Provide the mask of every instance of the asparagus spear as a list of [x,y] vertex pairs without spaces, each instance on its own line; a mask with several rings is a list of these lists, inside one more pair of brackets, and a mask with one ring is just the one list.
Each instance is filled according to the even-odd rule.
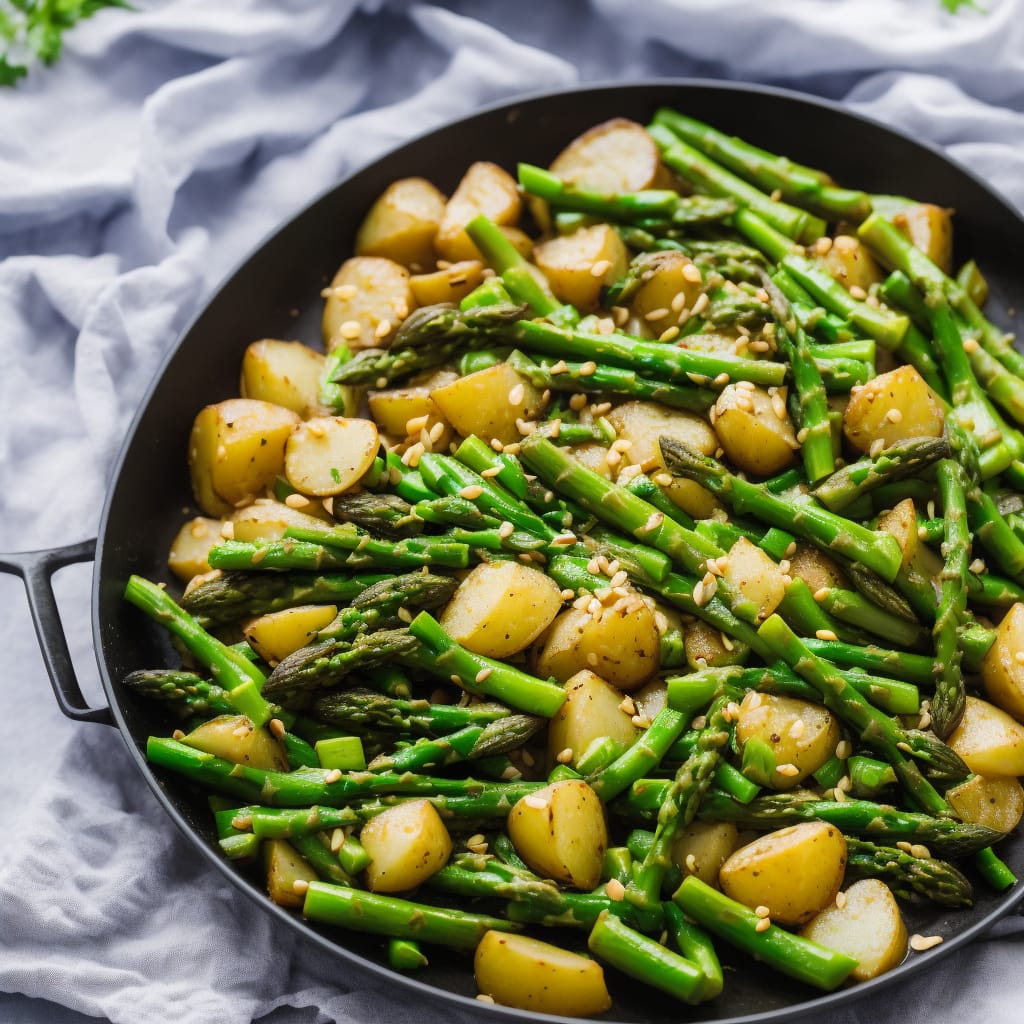
[[722,991],[724,982],[722,968],[710,937],[699,927],[691,923],[681,909],[674,902],[666,901],[663,905],[667,929],[683,956],[692,961],[704,976],[701,992],[701,1002],[716,998]]
[[370,586],[390,577],[374,574],[355,575],[306,573],[302,572],[256,573],[245,571],[225,571],[205,580],[189,590],[180,603],[206,628],[305,604],[326,603],[348,603]]
[[826,226],[822,220],[800,209],[773,200],[767,195],[708,158],[701,152],[682,140],[662,124],[655,123],[648,126],[648,131],[659,147],[663,162],[692,183],[701,191],[711,195],[731,198],[740,206],[754,211],[775,228],[791,238],[811,241],[825,234]]
[[897,896],[906,900],[921,895],[942,906],[956,907],[971,906],[973,902],[973,889],[969,880],[949,862],[930,857],[916,857],[896,847],[878,845],[864,840],[847,837],[847,873],[853,877],[882,879]]
[[520,925],[501,918],[412,902],[398,897],[372,893],[323,882],[311,882],[307,891],[303,908],[304,917],[314,921],[390,937],[444,945],[457,949],[473,950],[487,930],[513,932],[522,930]]
[[333,500],[332,513],[339,522],[347,522],[383,537],[394,539],[417,535],[423,532],[423,520],[416,515],[414,507],[397,495],[384,492],[363,492],[338,495]]
[[673,439],[661,438],[661,451],[670,473],[694,480],[709,490],[740,515],[749,512],[770,525],[785,529],[809,541],[828,553],[837,554],[862,563],[890,583],[900,569],[901,555],[897,541],[890,535],[869,530],[828,510],[809,504],[794,505],[773,494],[765,485],[751,483],[730,472],[720,463]]
[[673,902],[699,924],[728,942],[789,976],[825,991],[831,991],[841,984],[857,965],[857,961],[846,955],[826,948],[774,925],[765,928],[756,913],[712,888],[692,874],[685,879],[673,897]]
[[592,788],[603,801],[607,802],[630,787],[632,783],[658,764],[688,725],[686,718],[674,709],[666,707],[659,711],[646,731],[619,757],[587,780]]
[[737,138],[729,136],[698,120],[667,108],[660,108],[655,115],[653,123],[663,125],[680,138],[769,194],[778,190],[784,198],[827,219],[860,222],[872,211],[870,197],[864,192],[836,187],[827,176],[794,163],[787,158],[769,153]]

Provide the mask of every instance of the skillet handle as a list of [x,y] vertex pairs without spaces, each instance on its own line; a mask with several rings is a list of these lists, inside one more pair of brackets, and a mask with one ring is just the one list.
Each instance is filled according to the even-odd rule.
[[76,544],[47,550],[0,554],[0,572],[20,576],[25,585],[31,614],[44,661],[59,708],[69,719],[115,725],[110,707],[91,708],[87,706],[74,670],[52,584],[52,577],[57,570],[72,564],[95,560],[96,539],[90,539]]

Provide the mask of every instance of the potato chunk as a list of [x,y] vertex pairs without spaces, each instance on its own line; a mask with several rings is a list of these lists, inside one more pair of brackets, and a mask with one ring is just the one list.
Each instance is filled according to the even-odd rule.
[[1003,710],[983,700],[968,696],[963,716],[960,723],[947,740],[948,745],[961,757],[972,771],[982,775],[1003,776],[1024,776],[1024,727]]
[[250,343],[243,356],[241,378],[241,397],[269,402],[291,410],[303,417],[323,415],[324,410],[319,401],[319,389],[325,366],[325,356],[299,342],[266,339]]
[[265,614],[249,621],[243,628],[243,633],[250,646],[266,661],[272,665],[278,663],[290,654],[312,642],[318,631],[326,627],[337,616],[337,607],[333,605],[303,605]]
[[592,613],[587,609],[568,609],[560,614],[544,637],[537,658],[537,671],[564,681],[584,669],[592,669],[605,680],[622,690],[634,689],[646,682],[659,668],[660,639],[653,612],[641,598],[621,601]]
[[695,670],[706,667],[715,667],[739,663],[744,659],[741,651],[726,646],[721,632],[702,620],[697,620],[691,623],[686,624],[683,630],[685,655],[689,666]]
[[235,763],[268,770],[289,771],[286,754],[280,742],[265,729],[257,726],[246,715],[221,715],[203,723],[184,737],[182,742],[194,748]]
[[736,728],[737,738],[742,745],[755,738],[767,744],[775,755],[776,770],[768,783],[775,790],[786,790],[794,788],[831,758],[841,737],[838,723],[832,713],[820,705],[790,697],[749,691],[742,701]]
[[794,464],[799,446],[787,411],[784,388],[765,389],[743,383],[729,385],[722,390],[714,406],[714,430],[727,457],[745,472],[761,476],[771,476]]
[[372,421],[358,418],[324,417],[310,420],[304,423],[289,437],[285,451],[285,474],[290,484],[302,493],[322,497],[340,494],[354,486],[372,466],[379,447],[379,438],[376,426]]
[[839,564],[813,546],[798,542],[795,551],[789,557],[790,564],[789,575],[794,579],[798,578],[804,580],[813,593],[822,588],[831,588],[850,589],[852,585],[850,580]]
[[843,432],[849,442],[861,452],[868,452],[876,440],[880,440],[884,447],[915,437],[942,437],[945,417],[937,397],[915,368],[905,365],[878,376],[864,385],[853,390],[843,418]]
[[517,374],[507,363],[499,363],[432,390],[432,397],[435,404],[447,421],[464,437],[475,434],[488,442],[496,438],[504,444],[520,441],[523,437],[515,421],[529,422],[539,415],[543,408],[542,392]]
[[534,260],[547,279],[554,295],[561,301],[572,305],[583,311],[595,311],[599,304],[601,289],[622,277],[628,265],[628,252],[616,230],[606,223],[580,228],[570,236],[559,236],[537,244],[534,248]]
[[962,820],[988,826],[1006,834],[1018,826],[1024,812],[1024,788],[1016,778],[975,775],[966,781],[948,790],[944,796]]
[[952,219],[948,209],[929,203],[920,203],[907,207],[893,216],[892,222],[916,247],[922,251],[948,275],[952,273],[953,240]]
[[458,303],[483,281],[483,264],[476,260],[468,260],[452,264],[450,267],[429,273],[413,275],[410,279],[410,286],[415,300],[418,306],[427,306],[442,303]]
[[500,660],[525,649],[549,626],[561,608],[560,590],[557,583],[544,573],[520,562],[502,561],[477,565],[464,578],[440,618],[440,624],[455,640],[476,653]]
[[[307,499],[305,506],[297,507],[265,499],[259,499],[254,504],[247,506],[233,514],[230,519],[232,539],[248,542],[282,540],[288,527],[316,528],[325,522],[334,523],[334,519],[324,509],[322,503],[315,499]],[[292,499],[297,506],[302,495]]]
[[452,843],[447,828],[433,805],[428,800],[415,800],[393,806],[372,818],[362,828],[359,839],[372,859],[365,873],[368,888],[373,892],[390,893],[406,891],[420,884],[444,866],[451,852]]
[[727,895],[750,908],[767,907],[772,922],[788,926],[803,925],[833,902],[842,882],[846,863],[846,840],[835,826],[822,822],[806,822],[764,835],[733,853],[722,867],[719,876],[722,888]]
[[864,879],[854,883],[844,893],[845,899],[824,909],[802,929],[801,935],[828,948],[843,953],[859,961],[851,976],[855,981],[865,981],[878,976],[899,965],[906,954],[908,937],[906,927],[896,900],[886,884],[878,879]]
[[521,798],[514,806],[509,814],[507,825],[509,835],[519,855],[536,873],[585,891],[592,890],[600,880],[604,854],[608,844],[608,833],[601,800],[584,780],[566,780],[554,783]]
[[572,764],[596,740],[608,737],[627,745],[631,745],[639,734],[639,729],[632,721],[632,716],[623,709],[623,693],[590,670],[583,669],[565,681],[566,700],[551,720],[548,731],[548,747],[553,762],[562,751],[569,750],[572,754]]
[[1024,604],[1016,603],[1008,611],[997,628],[995,641],[986,654],[981,666],[982,679],[985,692],[990,701],[1020,721],[1024,721],[1024,666],[1016,658],[1017,653],[1024,650]]
[[305,887],[301,885],[297,887],[295,883],[306,883],[317,880],[319,876],[307,861],[284,839],[268,839],[263,841],[264,868],[268,895],[273,902],[280,906],[291,908],[300,908],[304,902]]
[[514,225],[519,218],[522,206],[517,181],[503,169],[494,163],[479,161],[470,166],[446,205],[434,242],[434,246],[438,256],[451,262],[482,259],[481,254],[466,232],[464,227],[480,213],[499,225]]
[[354,350],[388,345],[395,330],[414,307],[407,269],[394,261],[380,257],[360,256],[344,261],[327,289],[322,324],[323,339],[328,352],[332,351],[341,343]]
[[599,192],[637,191],[654,186],[660,174],[660,157],[657,147],[641,124],[622,118],[614,118],[590,129],[572,141],[551,163],[550,170],[565,181],[576,186]]
[[445,210],[446,197],[426,179],[419,177],[410,177],[394,181],[375,202],[357,232],[355,243],[355,255],[387,258],[410,269],[425,270],[434,264],[433,241]]
[[631,304],[632,313],[641,320],[656,337],[669,328],[677,326],[684,309],[690,310],[703,290],[702,274],[689,257],[678,251],[668,250],[645,257],[646,273],[650,274],[637,289]]
[[748,602],[755,607],[757,621],[763,621],[774,612],[785,596],[786,584],[779,566],[761,549],[742,536],[735,543],[728,553],[728,564],[723,577],[738,601]]
[[866,293],[874,284],[880,284],[884,276],[878,263],[868,249],[857,237],[848,235],[837,235],[826,254],[820,258],[821,265],[832,277],[848,289],[859,288]]
[[221,520],[202,517],[195,517],[182,525],[172,543],[168,556],[168,566],[177,578],[186,583],[194,577],[210,571],[208,557],[210,549],[221,542]]
[[719,889],[719,873],[722,866],[740,845],[739,831],[736,825],[730,822],[708,822],[694,820],[678,834],[672,844],[671,855],[673,863],[686,875],[695,875],[707,884]]
[[491,930],[485,933],[475,952],[474,971],[478,990],[500,1004],[540,1013],[589,1017],[610,1009],[611,1001],[600,964],[590,958],[524,935]]
[[300,420],[297,414],[280,406],[251,399],[231,399],[205,408],[195,418],[189,441],[189,463],[193,492],[200,509],[208,515],[218,517],[229,515],[234,509],[252,501],[283,471],[285,444]]

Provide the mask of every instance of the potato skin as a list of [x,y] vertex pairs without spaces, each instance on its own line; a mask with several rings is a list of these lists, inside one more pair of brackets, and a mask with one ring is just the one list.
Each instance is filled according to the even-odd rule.
[[728,458],[746,472],[761,476],[773,475],[787,468],[795,462],[799,446],[786,409],[784,389],[767,389],[731,383],[723,389],[715,403],[713,421],[714,429]]
[[856,287],[866,292],[874,285],[881,283],[883,276],[881,269],[873,256],[864,244],[854,236],[838,234],[829,250],[820,260],[822,267],[836,280],[849,290]]
[[337,606],[320,604],[297,606],[265,614],[247,622],[242,630],[250,645],[269,664],[274,665],[298,649],[312,642],[319,630],[324,628],[337,616]]
[[288,771],[288,762],[283,746],[266,729],[256,726],[246,715],[221,715],[203,723],[183,738],[182,742],[197,749],[236,763],[258,768],[277,771]]
[[434,389],[431,397],[444,418],[464,437],[474,434],[489,442],[496,438],[504,444],[521,441],[522,435],[516,425],[517,420],[530,421],[540,414],[544,405],[541,391],[522,378],[506,363],[498,363]]
[[474,958],[474,973],[480,993],[491,996],[498,1004],[548,1014],[589,1017],[609,1009],[612,1001],[604,981],[603,969],[597,961],[524,935],[491,930],[487,932],[477,947]]
[[517,183],[503,168],[491,162],[479,161],[469,167],[445,207],[434,241],[434,247],[438,257],[453,262],[482,259],[481,254],[466,232],[465,227],[477,214],[484,214],[501,227],[514,225],[520,217],[522,205]]
[[671,850],[672,861],[685,876],[693,874],[709,885],[720,889],[719,872],[723,865],[740,845],[739,831],[736,825],[730,822],[708,822],[696,820],[681,830],[673,842]]
[[414,888],[444,866],[451,852],[451,838],[439,814],[428,800],[415,800],[393,806],[368,821],[362,828],[359,839],[372,859],[365,873],[367,885],[371,891],[386,893],[402,892]]
[[515,804],[508,816],[507,829],[517,852],[536,873],[585,891],[592,890],[600,881],[604,855],[608,845],[608,833],[602,804],[596,793],[585,781],[576,779],[557,782],[525,796]]
[[353,349],[388,347],[395,330],[415,306],[409,282],[409,271],[402,265],[390,259],[372,256],[357,256],[345,261],[335,275],[327,292],[322,321],[322,332],[325,345],[329,353],[342,343]]
[[355,243],[355,255],[382,257],[392,260],[408,268],[421,270],[431,267],[434,262],[433,241],[445,209],[446,197],[431,183],[422,177],[410,177],[394,181],[375,202],[357,232]]
[[553,293],[560,301],[570,304],[583,311],[595,311],[599,304],[601,289],[622,277],[628,266],[628,251],[615,229],[605,223],[582,228],[569,236],[557,236],[534,246],[534,260],[547,279]]
[[944,423],[944,415],[939,400],[914,367],[906,365],[877,376],[866,384],[853,389],[843,419],[843,431],[847,440],[861,452],[868,452],[875,441],[880,439],[886,448],[898,442],[915,437],[942,437]]
[[168,556],[168,566],[177,578],[186,583],[195,576],[209,572],[208,554],[211,548],[221,542],[221,520],[204,517],[194,517],[181,527],[172,543]]
[[907,929],[894,896],[882,880],[869,878],[857,881],[846,890],[842,908],[835,904],[829,906],[804,926],[800,933],[804,937],[855,958],[859,963],[850,976],[857,981],[865,981],[878,976],[899,965],[906,954],[908,938]]
[[288,438],[285,449],[284,472],[291,486],[303,494],[324,497],[340,494],[355,486],[371,467],[379,449],[378,431],[373,421],[360,418],[320,417],[305,422],[296,428]]
[[243,355],[240,390],[242,397],[265,401],[290,409],[304,418],[322,415],[326,410],[319,403],[319,388],[325,365],[325,357],[320,353],[299,342],[273,339],[263,339],[250,344]]
[[733,593],[742,600],[752,602],[756,609],[757,622],[761,622],[773,613],[785,596],[786,582],[778,565],[762,550],[744,537],[740,537],[729,551],[724,577]]
[[264,867],[268,894],[271,900],[280,906],[296,909],[302,907],[304,900],[304,890],[298,891],[295,887],[295,881],[310,882],[319,878],[315,871],[285,839],[268,839],[263,841]]
[[1024,789],[1017,778],[979,775],[973,775],[970,779],[946,791],[945,797],[961,819],[968,822],[986,825],[1007,834],[1018,826],[1024,813]]
[[804,924],[833,902],[843,880],[847,853],[846,840],[835,826],[822,822],[804,822],[763,836],[736,851],[722,866],[719,877],[722,888],[727,895],[751,908],[766,906],[773,922],[789,926]]

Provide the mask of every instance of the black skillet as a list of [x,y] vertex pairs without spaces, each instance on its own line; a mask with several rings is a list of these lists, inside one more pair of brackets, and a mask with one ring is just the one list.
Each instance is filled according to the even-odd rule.
[[[147,735],[168,731],[158,710],[125,692],[120,681],[130,670],[173,662],[165,638],[121,599],[126,579],[132,572],[163,579],[166,553],[191,499],[186,468],[186,438],[198,408],[237,394],[240,358],[247,343],[266,336],[318,341],[322,288],[350,252],[356,227],[373,200],[397,177],[420,174],[450,192],[470,162],[486,158],[513,170],[518,160],[546,165],[567,142],[587,128],[616,115],[643,121],[665,103],[804,163],[829,170],[840,182],[869,191],[912,195],[956,209],[957,258],[976,257],[991,284],[991,307],[1007,329],[1024,329],[1024,302],[1014,280],[1020,252],[1024,252],[1024,222],[1001,197],[937,150],[830,103],[780,90],[695,81],[660,81],[636,85],[612,85],[557,93],[500,105],[427,134],[386,155],[329,191],[268,238],[229,278],[173,348],[145,399],[124,447],[96,541],[45,552],[0,556],[0,570],[23,576],[57,701],[69,718],[110,724],[119,730],[147,782],[171,818],[218,871],[287,927],[293,928],[378,984],[404,988],[408,994],[495,1018],[527,1020],[537,1015],[476,1002],[470,961],[435,949],[429,967],[410,976],[388,970],[379,940],[311,925],[271,904],[257,879],[224,860],[216,847],[206,800],[181,781],[150,769],[143,754]],[[968,911],[907,911],[909,930],[944,936],[944,942],[874,982],[822,996],[723,949],[727,980],[724,994],[712,1004],[690,1009],[620,977],[610,979],[615,1002],[605,1019],[659,1024],[683,1020],[776,1021],[813,1013],[824,1016],[854,1000],[906,979],[980,934],[1019,903],[1024,887],[996,896],[980,882],[976,905]],[[59,566],[95,558],[92,605],[94,643],[108,708],[86,708],[69,659],[49,580]],[[1024,875],[1024,842],[1015,835],[999,849],[1012,868]]]

